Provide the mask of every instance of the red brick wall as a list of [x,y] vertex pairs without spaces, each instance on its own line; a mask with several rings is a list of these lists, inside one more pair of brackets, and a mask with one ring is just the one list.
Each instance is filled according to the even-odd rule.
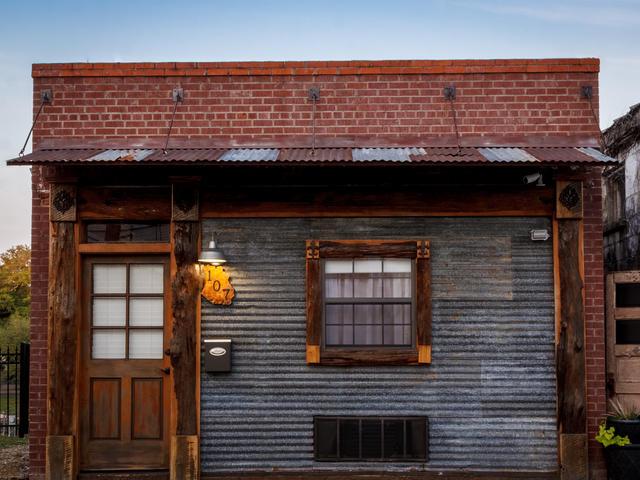
[[49,201],[48,187],[43,181],[40,167],[32,167],[32,222],[31,245],[32,252],[31,271],[31,286],[30,369],[29,436],[30,479],[35,480],[44,479],[45,459],[46,410],[46,397],[47,377],[46,373],[47,351],[47,315],[48,265]]
[[179,105],[172,133],[173,137],[208,138],[247,138],[278,135],[307,136],[311,134],[311,102],[307,99],[309,86],[319,86],[320,94],[317,109],[316,133],[320,136],[345,136],[408,135],[437,136],[454,134],[450,105],[444,98],[443,86],[457,86],[455,105],[460,133],[468,136],[521,134],[558,135],[598,133],[589,102],[580,98],[580,85],[593,85],[595,109],[598,104],[598,59],[536,60],[361,62],[273,62],[166,64],[70,64],[34,65],[34,102],[38,107],[40,89],[52,89],[53,103],[45,107],[34,132],[34,142],[47,138],[137,138],[165,136],[173,107],[171,92],[176,87],[184,88],[185,102]]
[[590,478],[599,480],[607,478],[602,455],[602,446],[594,440],[600,422],[606,414],[606,394],[605,385],[606,381],[605,360],[605,318],[603,252],[602,197],[601,170],[593,167],[588,172],[584,187],[584,256],[585,278],[585,338],[587,389],[587,425],[589,442]]

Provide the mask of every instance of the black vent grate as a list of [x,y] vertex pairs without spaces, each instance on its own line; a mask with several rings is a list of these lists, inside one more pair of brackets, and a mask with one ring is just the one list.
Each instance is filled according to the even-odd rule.
[[352,417],[342,416],[338,417],[316,416],[314,420],[314,456],[316,461],[426,461],[428,457],[428,417],[421,416],[401,417]]

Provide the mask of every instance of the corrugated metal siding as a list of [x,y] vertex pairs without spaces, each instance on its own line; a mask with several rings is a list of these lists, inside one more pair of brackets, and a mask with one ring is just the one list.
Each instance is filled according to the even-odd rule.
[[[554,324],[552,242],[532,242],[528,236],[531,228],[550,228],[550,222],[543,218],[353,218],[345,219],[224,219],[203,221],[203,238],[208,238],[213,230],[229,261],[226,268],[237,294],[231,307],[216,307],[203,300],[202,338],[228,337],[233,339],[233,366],[230,374],[201,374],[201,466],[203,472],[265,470],[394,470],[431,469],[556,470],[557,464],[555,413]],[[433,310],[433,363],[428,366],[384,367],[338,367],[308,366],[305,362],[305,239],[314,238],[419,238],[431,239]],[[427,415],[430,419],[430,460],[426,463],[321,463],[313,461],[312,415]]]

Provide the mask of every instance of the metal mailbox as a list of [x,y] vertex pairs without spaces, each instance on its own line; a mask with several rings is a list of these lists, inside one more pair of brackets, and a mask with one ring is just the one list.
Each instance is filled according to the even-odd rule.
[[205,351],[205,372],[209,372],[213,373],[218,372],[231,372],[231,349],[232,339],[204,339]]

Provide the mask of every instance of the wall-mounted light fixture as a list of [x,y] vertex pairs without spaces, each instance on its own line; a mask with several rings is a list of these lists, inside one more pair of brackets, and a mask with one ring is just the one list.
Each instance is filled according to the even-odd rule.
[[214,265],[221,265],[227,262],[226,258],[222,249],[217,246],[214,235],[212,237],[209,243],[207,248],[202,249],[198,259],[199,263]]
[[530,237],[532,241],[544,241],[549,240],[550,236],[547,229],[534,229],[530,231]]

